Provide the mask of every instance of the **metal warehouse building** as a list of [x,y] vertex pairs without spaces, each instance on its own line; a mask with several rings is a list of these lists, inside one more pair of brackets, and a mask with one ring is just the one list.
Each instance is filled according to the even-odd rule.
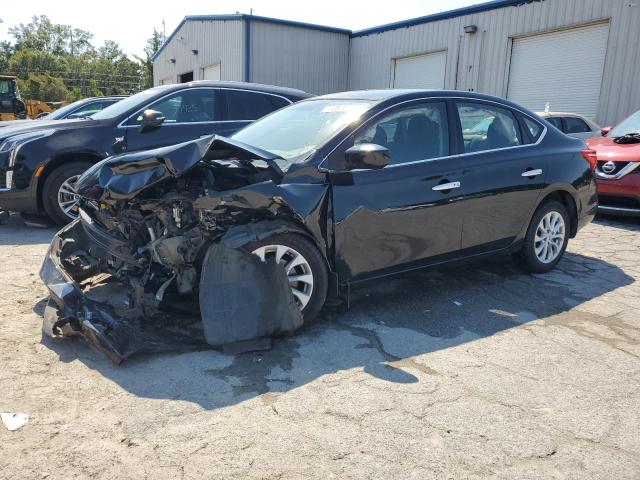
[[499,0],[355,32],[328,27],[241,14],[217,16],[190,16],[185,18],[154,57],[154,78],[156,84],[205,79],[240,80],[294,87],[318,94],[342,90],[398,87],[443,88],[483,92],[511,99],[533,110],[543,110],[548,102],[552,110],[577,112],[594,118],[602,125],[615,123],[640,107],[640,2],[629,0]]

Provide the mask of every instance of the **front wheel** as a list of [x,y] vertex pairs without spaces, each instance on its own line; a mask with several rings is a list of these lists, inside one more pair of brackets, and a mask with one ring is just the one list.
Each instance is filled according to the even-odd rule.
[[553,201],[541,205],[535,213],[527,230],[522,250],[514,255],[514,260],[527,271],[534,273],[542,273],[550,271],[559,263],[567,247],[569,227],[569,216],[565,207],[559,202]]
[[63,226],[76,218],[78,214],[78,205],[79,197],[75,189],[76,183],[78,179],[92,164],[84,162],[71,162],[56,168],[47,178],[44,185],[42,196],[42,200],[44,208],[49,217],[57,224]]
[[328,288],[328,275],[324,259],[314,244],[305,237],[294,234],[275,234],[260,241],[251,243],[245,246],[246,249],[259,257],[264,261],[268,259],[273,259],[285,269],[293,296],[302,313],[306,325],[313,320],[319,312],[325,302]]

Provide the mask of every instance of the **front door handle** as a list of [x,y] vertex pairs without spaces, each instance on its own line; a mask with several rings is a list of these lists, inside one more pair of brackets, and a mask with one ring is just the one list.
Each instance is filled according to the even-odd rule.
[[522,173],[521,176],[524,177],[535,177],[540,175],[543,173],[542,169],[530,169],[532,170],[527,170]]
[[433,187],[432,186],[432,190],[437,191],[445,191],[460,188],[461,185],[459,181],[456,181],[447,183],[441,184],[439,184]]

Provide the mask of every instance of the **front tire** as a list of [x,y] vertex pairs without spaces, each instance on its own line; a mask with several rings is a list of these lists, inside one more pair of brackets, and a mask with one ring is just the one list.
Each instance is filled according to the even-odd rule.
[[527,231],[522,250],[513,255],[515,262],[530,273],[544,273],[553,270],[562,258],[568,243],[570,222],[570,218],[565,206],[556,201],[551,201],[540,206],[533,216]]
[[325,302],[328,288],[328,274],[324,259],[314,244],[304,236],[293,234],[274,234],[262,240],[248,244],[244,248],[248,251],[258,256],[263,260],[273,258],[286,268],[290,286],[295,300],[301,310],[306,325],[315,319]]
[[44,186],[42,193],[42,202],[46,213],[55,223],[61,226],[65,225],[77,217],[78,213],[77,208],[77,202],[79,198],[75,191],[75,183],[81,174],[85,172],[92,164],[85,162],[71,162],[60,166],[53,170],[46,180]]

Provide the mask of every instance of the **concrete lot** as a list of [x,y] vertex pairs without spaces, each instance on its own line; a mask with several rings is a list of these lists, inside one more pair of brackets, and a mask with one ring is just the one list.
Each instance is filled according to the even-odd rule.
[[41,339],[40,328],[46,293],[36,274],[53,230],[27,229],[15,220],[0,229],[0,410],[30,413],[30,423],[13,433],[0,426],[0,479],[143,478],[280,478],[460,479],[465,478],[546,479],[640,479],[640,283],[640,223],[636,220],[600,219],[579,234],[556,272],[537,276],[524,275],[503,258],[445,270],[415,273],[359,287],[352,295],[351,308],[325,313],[319,323],[297,335],[276,341],[274,350],[231,357],[211,350],[139,357],[117,367],[79,341]]

